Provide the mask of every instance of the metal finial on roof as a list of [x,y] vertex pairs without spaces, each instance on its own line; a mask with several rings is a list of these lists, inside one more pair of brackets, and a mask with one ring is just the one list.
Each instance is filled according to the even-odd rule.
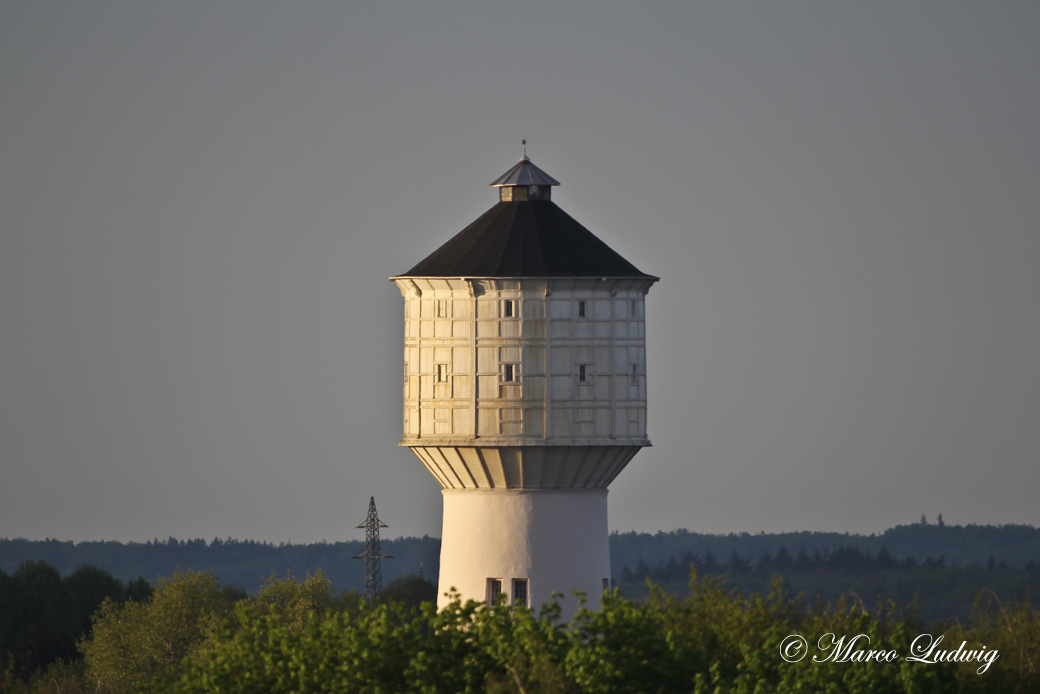
[[526,140],[521,140],[524,147],[524,155],[522,159],[505,173],[489,185],[494,187],[539,185],[544,186],[559,186],[559,182],[554,179],[539,168],[526,156]]

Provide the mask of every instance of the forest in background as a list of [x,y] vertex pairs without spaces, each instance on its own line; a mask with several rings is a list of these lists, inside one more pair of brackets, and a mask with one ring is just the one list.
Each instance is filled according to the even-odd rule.
[[[820,532],[700,534],[683,529],[656,533],[612,533],[609,539],[614,584],[623,584],[651,577],[659,583],[684,582],[692,559],[704,573],[742,575],[764,566],[785,575],[802,568],[873,573],[894,568],[876,560],[883,552],[899,566],[911,559],[914,567],[941,564],[941,568],[978,566],[1027,571],[1040,561],[1040,529],[1024,525],[946,525],[940,515],[936,521],[897,526],[877,535]],[[10,573],[27,559],[45,561],[66,575],[85,563],[99,567],[126,582],[142,576],[150,581],[178,570],[213,570],[220,580],[254,591],[273,574],[303,576],[320,568],[331,582],[343,590],[363,588],[363,562],[352,558],[363,550],[363,541],[279,545],[249,540],[179,540],[172,538],[141,543],[98,541],[77,543],[55,540],[0,539],[0,568]],[[411,574],[438,576],[440,539],[425,536],[383,540],[382,549],[394,558],[381,562],[384,581]],[[811,560],[818,554],[824,562],[808,567],[795,561],[803,551]],[[782,547],[795,560],[793,565],[776,564],[775,557]],[[856,560],[855,552],[872,557],[870,561]],[[672,563],[672,573],[662,570]]]
[[835,602],[843,596],[860,602],[870,611],[889,599],[902,609],[913,603],[919,615],[928,620],[968,619],[979,591],[989,590],[1006,597],[1028,599],[1040,589],[1040,530],[1029,526],[947,526],[939,515],[936,523],[921,522],[866,536],[834,533],[809,533],[700,535],[682,530],[651,535],[631,533],[611,535],[612,561],[623,596],[638,600],[649,594],[648,579],[675,597],[685,597],[691,563],[701,574],[723,576],[727,585],[747,594],[768,592],[772,577],[781,575],[792,594],[803,594],[808,601]]
[[999,567],[1001,561],[1011,568],[1024,568],[1032,561],[1040,561],[1040,529],[1029,525],[952,525],[944,523],[941,514],[931,522],[924,515],[918,523],[898,525],[883,532],[866,535],[834,532],[734,533],[723,535],[700,534],[681,529],[669,532],[645,533],[613,533],[610,538],[612,570],[619,578],[625,564],[633,568],[640,558],[652,565],[687,552],[704,556],[710,551],[723,562],[734,553],[756,561],[767,552],[775,555],[782,545],[795,556],[803,549],[809,554],[850,547],[877,555],[883,547],[899,561],[910,555],[922,562],[929,557],[944,557],[945,566],[987,565],[991,556]]
[[[352,559],[364,549],[364,541],[300,544],[278,544],[217,538],[208,543],[203,539],[181,540],[170,538],[142,543],[124,543],[109,541],[72,542],[55,540],[0,539],[0,569],[10,573],[26,560],[45,561],[66,575],[85,563],[102,568],[120,580],[129,581],[141,576],[154,582],[158,576],[169,576],[179,569],[202,571],[213,570],[222,582],[240,586],[249,591],[255,591],[272,575],[285,576],[288,572],[299,577],[320,570],[333,584],[344,590],[362,589],[364,585],[364,561]],[[394,558],[382,561],[382,574],[386,583],[404,575],[416,574],[436,577],[439,564],[440,539],[423,536],[381,541],[382,550]]]
[[[691,562],[702,575],[719,576],[745,594],[768,592],[771,577],[780,574],[793,594],[804,594],[808,601],[833,602],[848,593],[873,610],[880,597],[903,607],[915,600],[920,616],[929,619],[967,618],[978,591],[990,589],[1002,596],[1023,600],[1040,585],[1040,529],[1022,525],[946,525],[940,515],[935,522],[922,521],[870,535],[819,532],[702,534],[685,531],[610,534],[613,582],[625,597],[641,601],[648,593],[647,578],[677,598],[686,596]],[[141,543],[0,540],[0,570],[11,573],[26,560],[44,561],[65,576],[85,564],[99,567],[127,584],[142,577],[152,583],[179,570],[212,571],[221,582],[254,594],[271,577],[302,576],[321,570],[330,583],[347,592],[363,588],[363,561],[352,558],[363,550],[363,542],[280,544],[234,540],[179,540],[172,538]],[[383,551],[394,558],[381,562],[384,582],[419,574],[437,582],[440,540],[426,536],[382,541]]]

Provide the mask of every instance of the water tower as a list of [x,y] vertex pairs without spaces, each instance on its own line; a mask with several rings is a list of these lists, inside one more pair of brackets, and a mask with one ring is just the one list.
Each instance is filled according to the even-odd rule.
[[454,586],[464,599],[494,601],[499,592],[534,608],[562,592],[565,616],[575,611],[574,590],[584,591],[594,609],[610,579],[606,488],[640,449],[651,444],[647,437],[644,298],[657,277],[641,272],[551,201],[551,189],[559,184],[525,156],[491,185],[499,189],[499,202],[405,274],[393,278],[405,298],[403,446],[409,447],[443,488],[443,522],[438,606],[446,604],[445,592]]

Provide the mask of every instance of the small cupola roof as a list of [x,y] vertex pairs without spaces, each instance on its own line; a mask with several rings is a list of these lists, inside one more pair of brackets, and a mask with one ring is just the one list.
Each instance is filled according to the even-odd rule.
[[526,155],[526,140],[522,140],[523,148],[523,155],[519,162],[490,184],[492,187],[537,186],[557,186],[561,184],[536,166]]
[[505,173],[490,184],[493,187],[526,186],[559,186],[560,183],[536,166],[525,154],[522,159]]

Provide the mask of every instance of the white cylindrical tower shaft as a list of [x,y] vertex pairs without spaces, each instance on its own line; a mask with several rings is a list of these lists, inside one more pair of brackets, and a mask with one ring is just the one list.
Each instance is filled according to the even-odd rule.
[[[453,588],[466,597],[494,601],[496,593],[505,593],[507,602],[521,601],[535,607],[550,601],[556,592],[566,612],[572,612],[577,604],[573,591],[582,591],[597,604],[599,596],[609,583],[610,573],[607,516],[607,491],[603,489],[577,490],[518,490],[477,491],[463,490],[444,490],[444,507],[440,581],[445,590]],[[442,595],[438,605],[442,607],[449,599]]]

